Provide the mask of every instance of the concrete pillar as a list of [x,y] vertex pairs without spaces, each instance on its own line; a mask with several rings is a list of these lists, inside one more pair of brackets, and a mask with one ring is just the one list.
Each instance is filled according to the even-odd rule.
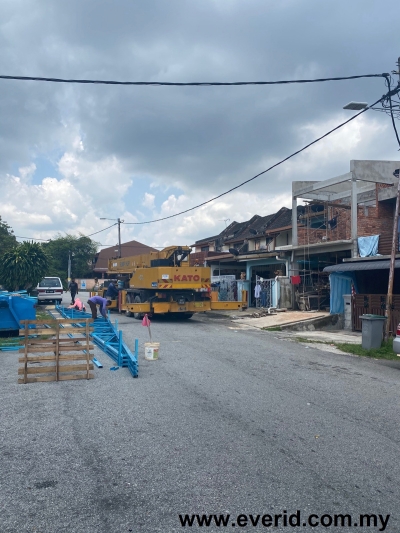
[[358,230],[357,225],[357,182],[354,173],[352,173],[351,190],[351,229],[352,251],[352,257],[354,258],[358,257],[358,251],[357,234]]
[[292,197],[292,245],[293,247],[298,245],[298,241],[297,222],[297,199],[296,197]]

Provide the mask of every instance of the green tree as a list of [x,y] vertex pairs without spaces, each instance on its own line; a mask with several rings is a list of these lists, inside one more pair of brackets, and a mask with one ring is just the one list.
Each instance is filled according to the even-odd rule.
[[46,276],[49,263],[48,258],[41,244],[25,241],[17,245],[9,251],[5,252],[0,263],[0,282],[8,291],[29,289],[36,286],[43,277]]
[[50,261],[49,270],[47,275],[60,277],[64,281],[66,280],[68,271],[68,257],[71,252],[71,276],[78,278],[90,277],[93,273],[92,268],[94,258],[97,251],[98,244],[87,237],[83,236],[77,237],[68,234],[64,236],[59,235],[55,238],[44,244],[44,248],[49,257]]
[[5,221],[3,222],[0,215],[0,259],[4,254],[4,253],[8,251],[17,245],[17,241],[12,229]]

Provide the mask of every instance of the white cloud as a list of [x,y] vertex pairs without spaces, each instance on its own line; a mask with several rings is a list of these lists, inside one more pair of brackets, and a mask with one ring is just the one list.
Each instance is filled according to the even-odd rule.
[[155,195],[151,194],[146,192],[145,195],[143,202],[142,200],[142,205],[147,208],[152,209],[154,206]]
[[[353,99],[374,102],[385,90],[382,79],[365,79],[356,81],[259,87],[130,87],[54,84],[2,80],[0,143],[1,214],[17,233],[44,239],[63,232],[91,234],[113,223],[99,218],[121,218],[127,222],[144,221],[143,211],[150,210],[153,218],[162,218],[190,208],[254,176],[351,116],[341,111],[343,104]],[[359,0],[346,5],[348,17],[317,0],[274,3],[256,0],[244,3],[237,0],[190,2],[153,0],[136,4],[123,0],[115,4],[72,1],[59,5],[48,0],[38,3],[22,0],[0,5],[1,35],[0,59],[5,73],[73,78],[184,81],[206,81],[269,80],[349,75],[357,73],[390,71],[396,64],[393,55],[398,39],[396,27],[387,25],[387,13],[397,8],[396,0],[390,0],[385,10],[371,4],[362,19],[355,17],[363,3]],[[197,210],[151,225],[122,225],[123,240],[134,238],[153,245],[171,244],[177,240],[187,243],[222,231],[225,219],[242,221],[256,214],[267,215],[290,203],[291,181],[328,178],[349,171],[349,159],[394,159],[399,156],[388,116],[370,111],[311,148],[240,189]],[[116,244],[117,231],[115,226],[93,237],[103,244]],[[48,161],[59,173],[48,171],[38,183],[42,163]],[[379,39],[384,27],[385,39]]]

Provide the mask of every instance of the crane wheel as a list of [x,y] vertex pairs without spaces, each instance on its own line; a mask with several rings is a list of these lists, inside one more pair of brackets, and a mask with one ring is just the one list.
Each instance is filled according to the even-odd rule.
[[[135,312],[133,314],[134,318],[138,320],[142,319],[144,315],[143,313]],[[136,295],[134,299],[134,303],[141,303],[141,299],[139,295]]]
[[[133,317],[133,312],[132,312],[128,310],[126,311],[125,312],[125,316],[129,317]],[[128,303],[132,303],[131,298],[131,296],[128,292],[127,299]]]

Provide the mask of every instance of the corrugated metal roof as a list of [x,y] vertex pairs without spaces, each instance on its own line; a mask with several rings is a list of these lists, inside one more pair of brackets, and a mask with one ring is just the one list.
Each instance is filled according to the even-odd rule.
[[[390,269],[390,260],[377,260],[375,261],[361,262],[347,263],[343,263],[336,265],[329,266],[324,268],[323,272],[341,272],[358,271],[375,270]],[[400,260],[395,260],[395,269],[400,268]]]

